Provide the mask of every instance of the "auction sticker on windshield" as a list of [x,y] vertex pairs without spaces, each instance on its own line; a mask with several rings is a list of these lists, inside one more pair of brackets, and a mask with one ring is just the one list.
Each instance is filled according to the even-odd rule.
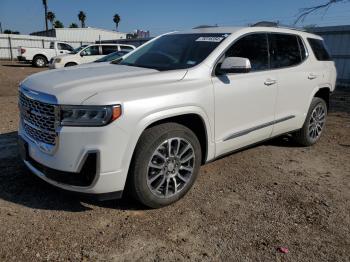
[[200,42],[220,42],[225,38],[223,37],[200,37],[195,41]]

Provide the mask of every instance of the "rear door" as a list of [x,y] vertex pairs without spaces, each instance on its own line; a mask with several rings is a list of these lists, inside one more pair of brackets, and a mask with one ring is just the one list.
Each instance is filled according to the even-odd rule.
[[278,92],[276,106],[275,123],[272,136],[298,129],[302,126],[308,109],[310,96],[312,91],[312,86],[315,82],[311,79],[313,72],[313,63],[307,59],[308,55],[304,42],[299,35],[283,33],[269,33],[270,59],[270,63],[271,69],[276,73],[278,84]]

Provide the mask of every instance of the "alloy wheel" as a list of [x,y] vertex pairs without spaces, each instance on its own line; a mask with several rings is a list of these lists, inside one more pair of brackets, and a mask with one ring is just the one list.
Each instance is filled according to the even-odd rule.
[[195,154],[193,146],[186,139],[175,137],[167,140],[160,144],[153,153],[148,165],[147,180],[147,184],[151,192],[158,197],[165,198],[170,198],[182,191],[189,182],[194,170],[195,162]]

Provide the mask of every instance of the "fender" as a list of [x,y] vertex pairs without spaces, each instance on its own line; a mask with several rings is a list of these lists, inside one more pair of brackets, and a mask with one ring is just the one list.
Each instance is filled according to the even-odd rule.
[[311,103],[311,102],[315,95],[320,89],[324,88],[328,88],[330,91],[331,93],[334,89],[333,90],[332,85],[329,83],[324,83],[326,84],[319,85],[315,87],[311,93],[309,98],[308,101],[309,103],[308,104],[307,111],[304,113],[306,118],[307,112],[308,114],[309,107]]
[[197,106],[187,106],[185,107],[171,108],[155,112],[147,115],[139,121],[135,127],[135,131],[130,139],[127,152],[125,154],[123,159],[123,163],[128,163],[123,168],[126,175],[128,172],[132,157],[137,144],[140,137],[147,127],[158,121],[169,118],[189,114],[195,114],[201,117],[205,125],[207,134],[207,161],[215,157],[215,148],[213,127],[211,124],[207,115],[203,109]]

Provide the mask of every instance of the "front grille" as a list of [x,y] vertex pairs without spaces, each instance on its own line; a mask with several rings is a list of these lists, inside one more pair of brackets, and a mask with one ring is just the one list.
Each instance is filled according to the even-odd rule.
[[22,122],[23,127],[28,136],[29,136],[36,141],[47,143],[45,144],[55,145],[56,141],[55,120],[55,106],[53,105],[34,100],[26,96],[20,91],[19,97],[19,101],[20,111]]

